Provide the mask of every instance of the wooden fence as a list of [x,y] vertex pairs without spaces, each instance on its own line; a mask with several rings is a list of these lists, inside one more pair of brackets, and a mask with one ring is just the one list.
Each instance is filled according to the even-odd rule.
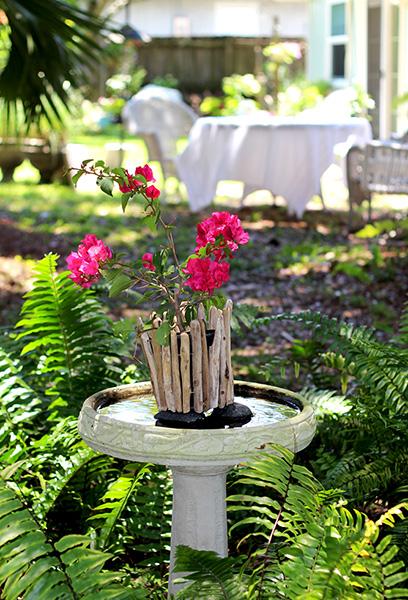
[[[179,81],[179,88],[185,92],[202,92],[206,90],[216,92],[220,90],[222,77],[233,74],[258,73],[262,70],[263,57],[262,49],[271,43],[271,38],[265,38],[200,37],[201,38],[154,38],[150,43],[139,48],[139,64],[147,69],[147,81],[151,81],[155,78],[171,74]],[[303,58],[290,66],[294,74],[304,71]]]

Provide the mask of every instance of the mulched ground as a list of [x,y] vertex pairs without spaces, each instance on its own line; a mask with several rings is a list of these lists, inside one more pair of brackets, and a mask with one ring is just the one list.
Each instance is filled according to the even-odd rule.
[[[344,217],[335,217],[331,214],[318,212],[307,213],[305,220],[290,220],[284,210],[278,207],[269,207],[262,209],[246,208],[240,211],[240,217],[251,236],[251,245],[243,248],[234,260],[233,274],[224,292],[236,302],[244,302],[258,307],[266,314],[276,314],[282,312],[297,312],[308,309],[376,328],[381,339],[387,339],[396,331],[398,320],[407,297],[408,283],[408,269],[406,232],[398,231],[369,240],[363,240],[347,234]],[[30,286],[30,265],[16,257],[36,259],[51,251],[66,257],[73,242],[60,235],[51,235],[23,229],[15,222],[6,217],[0,219],[0,325],[9,326],[17,314],[22,295]],[[236,340],[236,353],[251,360],[251,356],[266,355],[278,355],[287,350],[293,338],[307,337],[307,332],[291,324],[275,323],[260,332],[247,332],[244,338]],[[114,317],[137,313],[120,301],[112,305]],[[191,217],[184,209],[178,212],[181,223],[192,230]],[[345,263],[358,266],[357,272],[349,271]]]

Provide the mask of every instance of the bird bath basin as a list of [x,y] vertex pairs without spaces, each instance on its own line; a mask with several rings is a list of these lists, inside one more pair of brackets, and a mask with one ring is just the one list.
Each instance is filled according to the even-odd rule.
[[150,383],[140,383],[120,386],[99,392],[85,400],[79,419],[79,431],[81,436],[90,447],[103,453],[126,460],[166,465],[171,468],[173,479],[173,499],[169,594],[176,592],[174,566],[176,546],[183,544],[196,549],[213,550],[221,556],[227,556],[226,475],[231,467],[249,459],[251,454],[271,443],[280,444],[296,453],[308,446],[316,432],[313,409],[297,394],[284,389],[253,383],[235,382],[234,391],[235,400],[248,406],[254,415],[250,422],[238,428],[200,429],[189,429],[158,427],[153,416],[157,411]]

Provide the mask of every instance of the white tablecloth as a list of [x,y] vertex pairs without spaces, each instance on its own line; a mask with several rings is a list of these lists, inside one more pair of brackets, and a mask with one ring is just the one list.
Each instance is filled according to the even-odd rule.
[[320,193],[320,178],[333,161],[333,147],[353,135],[355,143],[364,144],[372,138],[370,123],[363,118],[349,118],[338,122],[313,120],[309,117],[281,118],[261,114],[256,117],[208,117],[198,119],[191,130],[186,148],[177,159],[177,166],[180,177],[187,187],[191,209],[196,212],[211,204],[216,192],[217,182],[224,180],[242,181],[245,185],[244,190],[245,195],[258,189],[265,189],[286,199],[289,211],[301,216],[308,202],[313,195]]

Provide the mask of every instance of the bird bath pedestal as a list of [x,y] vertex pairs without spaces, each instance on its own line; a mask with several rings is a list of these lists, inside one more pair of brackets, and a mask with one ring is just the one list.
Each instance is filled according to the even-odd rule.
[[240,428],[216,429],[189,429],[158,427],[153,416],[157,411],[150,383],[140,383],[120,386],[96,393],[85,401],[79,419],[79,432],[86,443],[95,450],[122,459],[139,462],[147,462],[170,466],[173,478],[173,500],[170,566],[169,597],[179,588],[173,583],[177,576],[174,570],[175,552],[178,545],[185,545],[196,549],[216,551],[222,557],[227,556],[226,473],[235,465],[249,459],[251,454],[270,443],[279,444],[295,452],[302,450],[311,442],[315,431],[314,411],[299,395],[284,389],[252,383],[236,382],[234,390],[236,400],[249,406],[254,415],[250,422]]

